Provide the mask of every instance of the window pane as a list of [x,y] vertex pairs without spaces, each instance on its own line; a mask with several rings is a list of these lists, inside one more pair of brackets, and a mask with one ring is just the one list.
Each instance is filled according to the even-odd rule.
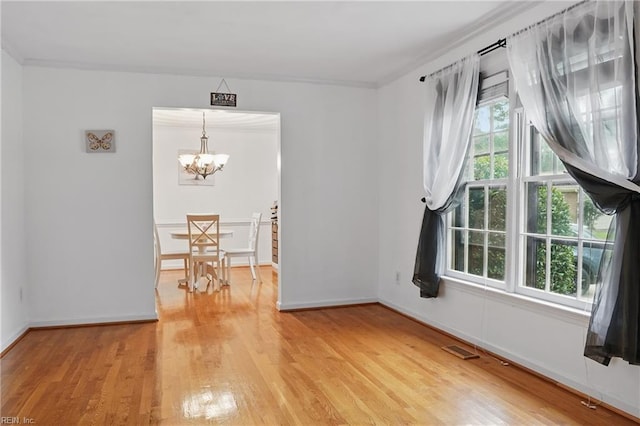
[[489,278],[500,280],[504,280],[505,274],[505,234],[489,233],[488,239],[489,238],[487,274]]
[[475,135],[474,140],[473,150],[474,155],[485,154],[489,153],[489,134],[482,135],[476,136]]
[[615,108],[620,102],[619,100],[622,96],[622,86],[616,86],[609,89],[602,90],[599,97],[600,103],[600,107],[603,109],[608,109]]
[[601,242],[584,242],[582,251],[581,266],[582,275],[581,286],[581,292],[580,297],[587,301],[593,301],[598,275],[600,262],[601,262],[603,258],[611,259],[613,247],[613,243],[607,243],[603,241]]
[[537,237],[527,237],[526,242],[525,282],[525,286],[545,290],[546,265],[546,243],[545,239]]
[[494,134],[494,152],[503,152],[508,150],[508,132],[504,131],[497,133]]
[[586,242],[583,244],[582,257],[582,263],[581,268],[582,272],[581,283],[581,296],[587,298],[592,298],[595,291],[595,286],[599,269],[600,262],[603,256],[605,244],[603,243],[598,243]]
[[452,262],[451,269],[459,271],[464,272],[464,235],[465,231],[457,230],[452,230]]
[[489,179],[491,178],[491,160],[490,155],[480,155],[482,156],[477,156],[473,158],[474,166],[474,180],[478,180]]
[[564,165],[556,155],[554,153],[554,168],[555,174],[566,174],[568,173]]
[[527,192],[526,196],[527,210],[527,215],[526,219],[527,223],[527,232],[534,233],[545,234],[547,227],[547,189],[546,185],[536,182],[527,183]]
[[478,229],[484,229],[485,201],[484,199],[485,195],[484,188],[470,188],[469,191],[469,216],[468,218],[469,228]]
[[536,139],[539,144],[538,156],[539,166],[537,170],[535,170],[535,175],[545,175],[554,174],[555,170],[555,163],[554,159],[555,155],[549,146],[538,136]]
[[545,143],[540,146],[540,167],[539,174],[543,175],[548,174],[554,174],[554,159],[555,155],[549,146]]
[[566,242],[562,241],[553,241],[551,244],[551,263],[550,268],[551,292],[566,295],[576,296],[577,264],[577,260],[576,256],[577,250],[577,243]]
[[481,133],[490,133],[490,106],[484,106],[477,109],[475,123],[474,134]]
[[509,123],[509,104],[508,100],[502,100],[504,101],[497,102],[493,104],[493,112],[494,126],[494,130],[504,130],[508,129]]
[[578,237],[578,228],[577,221],[579,200],[578,199],[579,189],[577,185],[567,185],[560,184],[552,186],[551,202],[552,222],[552,227],[551,231],[553,235]]
[[530,176],[562,174],[567,172],[563,164],[533,126],[531,126],[530,169]]
[[613,216],[606,215],[599,210],[594,204],[590,197],[583,192],[583,238],[588,239],[606,240],[609,227],[613,218]]
[[506,187],[489,188],[489,213],[488,221],[490,230],[506,231],[506,208],[507,194]]
[[509,162],[508,161],[508,155],[509,154],[505,153],[495,155],[494,160],[494,178],[499,179],[508,177]]
[[460,205],[455,208],[452,214],[451,225],[453,227],[463,227],[465,226],[464,221],[464,214],[463,203],[460,204]]
[[479,232],[469,231],[469,248],[468,273],[476,275],[483,276],[484,254],[484,232]]

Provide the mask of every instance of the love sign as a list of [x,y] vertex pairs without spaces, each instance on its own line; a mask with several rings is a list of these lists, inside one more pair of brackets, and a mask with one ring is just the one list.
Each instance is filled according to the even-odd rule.
[[231,93],[227,93],[211,92],[211,106],[220,106],[237,107],[237,94]]

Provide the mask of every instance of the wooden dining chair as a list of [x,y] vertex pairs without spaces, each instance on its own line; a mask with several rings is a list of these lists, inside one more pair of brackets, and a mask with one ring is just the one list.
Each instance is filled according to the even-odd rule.
[[[225,252],[220,250],[219,239],[219,215],[187,214],[187,220],[189,239],[190,271],[192,271],[189,286],[191,291],[196,288],[200,276],[204,276],[209,269],[206,265],[210,265],[212,278],[218,281],[218,290],[225,278],[224,276],[225,272],[223,266]],[[196,264],[200,270],[200,274],[198,274]]]
[[188,266],[190,255],[188,251],[173,251],[163,252],[161,247],[159,235],[155,220],[153,224],[154,236],[155,269],[155,288],[158,287],[162,263],[163,260],[183,260],[185,278],[178,281],[181,283],[187,284],[189,280],[189,268]]
[[248,243],[246,247],[236,248],[229,248],[225,249],[226,274],[226,278],[230,283],[231,277],[231,258],[236,257],[246,257],[248,260],[253,281],[257,278],[260,283],[262,282],[258,260],[258,247],[259,231],[262,214],[260,213],[253,213],[248,236]]

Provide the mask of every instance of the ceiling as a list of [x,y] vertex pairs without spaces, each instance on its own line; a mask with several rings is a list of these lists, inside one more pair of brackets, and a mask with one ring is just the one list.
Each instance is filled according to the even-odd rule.
[[95,69],[292,81],[303,81],[367,87],[378,87],[472,38],[496,22],[526,10],[539,2],[513,0],[491,1],[280,1],[226,1],[140,1],[136,2],[118,1],[1,1],[1,32],[3,48],[22,64],[87,69]]

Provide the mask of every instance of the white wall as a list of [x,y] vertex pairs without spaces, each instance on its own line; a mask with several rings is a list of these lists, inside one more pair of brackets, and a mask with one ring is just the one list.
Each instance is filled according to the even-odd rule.
[[26,330],[28,325],[27,294],[26,244],[24,238],[25,223],[23,158],[22,139],[23,102],[22,97],[22,67],[10,56],[2,50],[1,67],[2,88],[1,92],[2,112],[0,187],[1,201],[0,224],[1,233],[0,260],[1,279],[0,298],[1,302],[0,329],[1,345],[0,350],[4,349]]
[[[31,319],[35,325],[101,321],[154,317],[152,218],[152,107],[206,107],[211,89],[220,80],[212,78],[24,67],[24,130],[25,154],[32,157],[34,173],[25,175],[25,192]],[[238,110],[281,112],[281,148],[280,307],[285,308],[377,300],[375,263],[377,252],[377,178],[376,123],[375,90],[294,83],[226,79],[239,98]],[[83,144],[83,129],[116,129],[117,152],[109,154],[86,154]]]
[[[418,200],[425,194],[422,185],[422,144],[423,102],[419,77],[449,64],[501,38],[540,20],[567,5],[554,3],[547,3],[476,37],[470,42],[410,73],[379,90],[378,108],[380,140],[379,156],[386,158],[386,167],[381,169],[379,213],[382,224],[393,224],[379,227],[379,297],[381,302],[426,323],[430,324],[493,351],[569,386],[587,393],[636,416],[640,416],[640,368],[615,358],[608,368],[582,357],[585,332],[588,320],[587,314],[567,312],[447,280],[441,285],[439,298],[433,299],[420,299],[418,288],[411,283],[418,236],[425,205]],[[395,272],[400,271],[401,283],[396,285]]]
[[[209,150],[230,155],[229,163],[222,172],[209,176],[207,180],[213,179],[215,186],[179,185],[178,180],[179,164],[177,160],[178,150],[199,151],[202,131],[201,127],[153,125],[153,159],[154,215],[159,229],[160,239],[163,250],[184,250],[188,241],[172,239],[169,233],[172,229],[185,228],[185,214],[214,212],[221,215],[221,226],[234,231],[233,237],[221,239],[221,247],[247,247],[250,219],[253,212],[263,213],[259,237],[258,257],[261,264],[271,264],[271,239],[270,208],[278,198],[278,178],[277,159],[279,144],[279,132],[277,128],[252,130],[238,125],[217,128],[214,120],[207,120],[207,130],[209,141]],[[182,267],[182,261],[163,261],[163,269]],[[233,265],[247,264],[246,259],[238,258]]]

